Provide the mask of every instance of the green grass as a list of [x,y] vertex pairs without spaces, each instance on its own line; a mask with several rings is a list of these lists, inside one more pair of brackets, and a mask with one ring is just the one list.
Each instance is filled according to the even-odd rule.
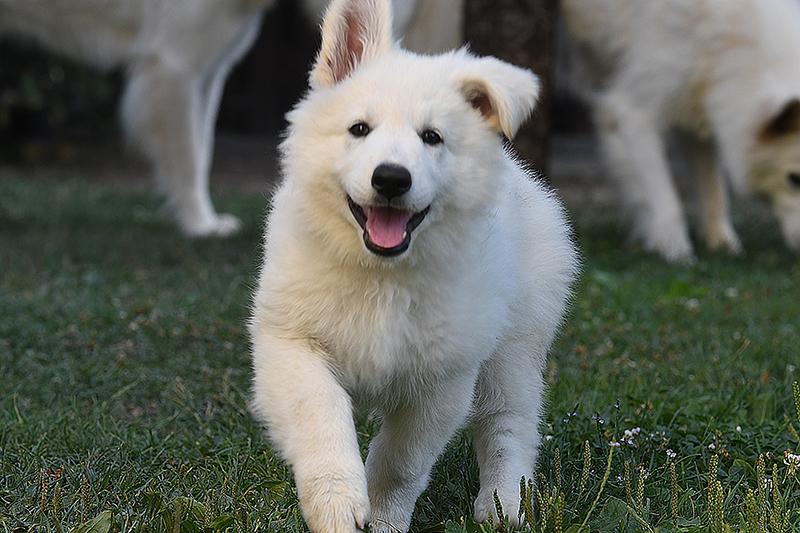
[[[246,232],[229,240],[188,241],[179,237],[151,194],[119,191],[78,180],[30,181],[0,175],[0,531],[267,531],[304,531],[289,470],[276,457],[247,408],[250,368],[244,325],[257,263],[265,197],[230,192],[217,200],[220,207],[241,215]],[[533,498],[551,502],[533,506],[537,531],[573,530],[585,522],[592,531],[707,531],[746,530],[748,486],[767,514],[788,513],[786,532],[800,529],[800,472],[792,474],[782,458],[785,450],[798,450],[798,424],[790,385],[800,374],[800,263],[783,249],[776,227],[760,210],[745,206],[747,214],[739,223],[748,255],[738,259],[704,253],[694,268],[665,265],[658,258],[626,248],[620,227],[601,213],[581,212],[577,225],[586,265],[569,320],[552,353],[548,371],[550,387],[539,473]],[[456,438],[435,469],[430,487],[417,503],[414,531],[480,531],[467,517],[477,489],[477,472],[466,434]],[[612,442],[621,442],[625,429],[642,428],[632,442],[614,449],[607,482],[599,492]],[[757,482],[759,455],[763,458],[761,477],[777,475],[779,499]],[[359,425],[365,445],[376,424],[366,419]],[[558,519],[542,524],[542,510],[558,508]],[[675,484],[671,483],[667,449],[674,451]],[[95,517],[94,526],[77,527]]]

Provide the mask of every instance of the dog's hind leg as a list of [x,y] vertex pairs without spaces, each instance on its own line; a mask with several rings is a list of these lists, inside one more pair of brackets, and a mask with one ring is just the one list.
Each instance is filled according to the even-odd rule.
[[714,250],[723,250],[736,255],[742,251],[742,247],[731,220],[728,195],[723,178],[716,161],[714,148],[711,142],[696,140],[688,145],[690,161],[695,180],[697,180],[700,200],[702,228],[703,236],[709,249]]
[[464,422],[469,412],[476,377],[471,374],[452,378],[448,383],[438,385],[435,389],[417,393],[400,407],[384,414],[384,421],[378,434],[371,442],[367,459],[367,469],[368,487],[372,512],[370,531],[374,533],[403,533],[408,531],[416,500],[425,488],[434,463],[452,436]]
[[665,146],[655,118],[649,115],[652,111],[641,105],[631,102],[622,92],[611,92],[598,99],[595,119],[600,135],[601,144],[613,177],[618,180],[619,190],[627,206],[633,210],[634,234],[642,240],[645,248],[659,253],[669,261],[690,262],[694,259],[693,249],[689,238],[688,228],[680,199],[673,183],[667,159]]
[[167,58],[149,57],[141,60],[131,68],[122,106],[123,121],[131,140],[153,164],[158,184],[166,196],[181,229],[189,236],[224,236],[236,232],[240,226],[238,219],[230,215],[216,214],[208,191],[208,168],[211,154],[204,153],[210,148],[204,138],[202,82],[195,72],[181,64],[171,64]]
[[475,502],[475,519],[482,522],[492,515],[496,524],[498,519],[494,499],[495,491],[501,503],[503,511],[514,527],[520,527],[520,480],[524,477],[526,481],[532,479],[540,441],[539,424],[544,386],[543,371],[546,349],[538,346],[530,337],[525,336],[504,342],[491,360],[484,364],[477,386],[473,424],[473,438],[480,471],[480,490]]
[[221,59],[214,65],[204,81],[201,93],[201,119],[202,127],[201,148],[200,152],[201,156],[200,169],[203,175],[210,175],[211,166],[214,150],[214,142],[216,121],[226,81],[233,67],[250,48],[258,34],[261,18],[260,14],[256,14],[249,17],[243,24],[237,37],[225,51]]

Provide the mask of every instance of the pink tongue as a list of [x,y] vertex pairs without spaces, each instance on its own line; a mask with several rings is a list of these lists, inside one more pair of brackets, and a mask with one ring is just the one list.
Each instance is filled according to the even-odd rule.
[[400,245],[404,241],[407,225],[412,216],[411,213],[404,211],[387,207],[376,207],[367,210],[367,218],[366,229],[372,243],[383,248],[393,248]]

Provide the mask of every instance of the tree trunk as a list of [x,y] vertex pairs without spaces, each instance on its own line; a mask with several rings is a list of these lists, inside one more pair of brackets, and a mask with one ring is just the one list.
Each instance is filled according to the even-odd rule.
[[555,20],[557,9],[557,0],[466,0],[465,35],[473,51],[480,55],[492,55],[516,65],[531,69],[539,76],[542,86],[541,95],[532,119],[519,131],[514,143],[521,156],[531,162],[536,169],[546,174],[548,166],[551,88]]

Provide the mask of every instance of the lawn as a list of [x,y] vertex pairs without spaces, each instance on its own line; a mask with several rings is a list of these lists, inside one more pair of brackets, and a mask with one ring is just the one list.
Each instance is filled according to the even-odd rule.
[[[116,189],[76,179],[28,181],[9,175],[0,178],[0,531],[104,533],[108,531],[206,532],[305,531],[289,471],[276,457],[247,407],[250,371],[244,324],[259,257],[259,240],[266,199],[258,194],[227,192],[217,199],[219,206],[244,218],[246,231],[231,240],[188,241],[180,238],[150,193]],[[800,531],[800,473],[783,454],[800,448],[792,382],[800,379],[800,262],[784,250],[775,224],[758,208],[746,204],[738,221],[748,254],[738,259],[702,252],[695,267],[668,266],[653,256],[628,248],[618,223],[600,210],[582,210],[575,216],[585,270],[566,326],[552,353],[548,370],[550,389],[538,478],[532,491],[536,531],[618,531]],[[466,433],[456,438],[436,467],[430,487],[418,501],[413,531],[482,531],[466,518],[477,490],[477,472]],[[364,447],[378,424],[363,414],[358,421]]]

